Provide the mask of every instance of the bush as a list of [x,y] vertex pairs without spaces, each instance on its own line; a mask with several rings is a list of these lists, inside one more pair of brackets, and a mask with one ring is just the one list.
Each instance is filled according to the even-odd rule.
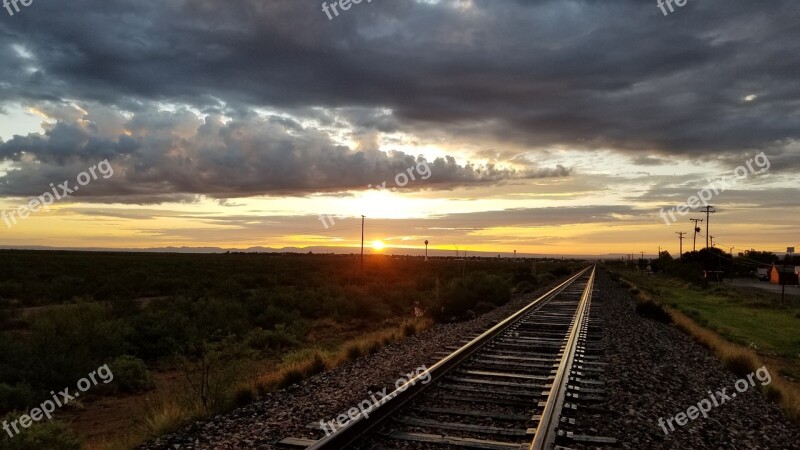
[[465,318],[469,311],[474,311],[479,301],[488,302],[497,307],[508,302],[512,296],[508,281],[498,275],[491,275],[481,272],[475,272],[466,277],[452,279],[441,291],[429,309],[437,320],[448,320],[452,318]]
[[[80,450],[82,442],[68,426],[60,422],[54,421],[36,422],[27,429],[20,429],[21,433],[15,436],[11,439],[7,438],[7,434],[3,432],[4,436],[0,440],[0,450],[31,450],[35,449],[60,450]],[[4,417],[0,418],[0,422],[5,421],[10,422],[19,418],[24,413],[10,413]]]
[[39,400],[32,388],[27,383],[20,383],[14,386],[2,383],[0,383],[0,414],[15,410],[23,410],[27,409]]
[[124,355],[115,359],[109,364],[109,368],[113,376],[113,387],[120,392],[126,393],[143,392],[153,387],[152,379],[145,363],[140,359],[133,356]]
[[528,281],[524,281],[519,283],[515,286],[514,291],[517,294],[527,294],[535,291],[536,287],[534,284]]
[[550,270],[549,273],[553,275],[557,278],[559,278],[570,275],[572,274],[572,270],[568,267],[564,265],[560,265]]
[[36,387],[70,385],[97,367],[98,361],[110,360],[114,357],[127,353],[126,339],[130,331],[130,327],[122,321],[111,319],[108,311],[105,307],[94,304],[83,304],[79,305],[66,305],[44,311],[33,318],[29,338],[25,340],[25,352],[22,356],[25,360],[17,362],[17,366],[29,368],[24,379]]
[[476,314],[481,315],[489,312],[493,310],[496,306],[491,303],[481,301],[476,304],[475,309]]
[[277,387],[284,388],[302,381],[312,376],[322,372],[326,369],[326,364],[322,355],[316,352],[311,359],[295,363],[284,369],[279,379]]
[[652,301],[642,301],[637,303],[635,310],[640,316],[662,323],[671,323],[672,319],[669,313],[664,310],[661,306]]
[[257,328],[250,331],[245,338],[245,342],[248,347],[254,350],[264,351],[265,350],[279,350],[299,346],[301,343],[297,336],[292,333],[284,324],[277,324],[274,330],[265,330]]
[[752,355],[743,351],[735,353],[723,355],[722,359],[723,365],[736,375],[742,377],[744,377],[756,371],[758,367],[758,363]]

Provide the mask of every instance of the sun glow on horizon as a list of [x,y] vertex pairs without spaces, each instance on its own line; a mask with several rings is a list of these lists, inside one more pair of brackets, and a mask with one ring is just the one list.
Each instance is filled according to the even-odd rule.
[[385,248],[385,244],[380,240],[376,240],[372,242],[372,246],[374,250],[379,251],[383,250]]

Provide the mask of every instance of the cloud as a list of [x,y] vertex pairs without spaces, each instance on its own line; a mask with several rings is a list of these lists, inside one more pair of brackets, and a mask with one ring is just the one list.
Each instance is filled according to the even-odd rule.
[[722,153],[766,148],[800,137],[800,86],[796,83],[800,30],[795,25],[799,7],[795,0],[774,0],[768,9],[749,0],[712,0],[692,3],[667,18],[650,2],[574,0],[435,2],[397,1],[374,2],[329,21],[317,4],[292,0],[245,0],[223,5],[207,0],[121,2],[104,0],[75,0],[68,5],[46,1],[0,24],[0,39],[9,44],[0,48],[0,78],[9,85],[0,89],[0,101],[30,101],[72,99],[98,102],[130,110],[150,101],[189,105],[210,113],[241,113],[257,106],[289,111],[312,108],[354,108],[362,111],[356,127],[382,131],[402,130],[421,135],[437,132],[474,140],[505,140],[530,146],[565,145],[586,149],[601,147],[661,154],[702,155],[711,159]]
[[[184,200],[198,194],[219,198],[231,198],[262,195],[304,195],[323,192],[335,193],[355,189],[366,189],[367,185],[389,180],[391,184],[398,174],[413,168],[423,176],[408,185],[407,189],[451,189],[458,186],[489,184],[518,179],[570,176],[570,170],[562,166],[552,168],[534,167],[521,171],[492,165],[460,164],[451,156],[429,160],[399,151],[386,152],[373,148],[354,149],[334,142],[329,133],[287,117],[250,115],[229,120],[216,115],[203,118],[188,110],[160,111],[144,109],[129,118],[101,107],[99,114],[91,108],[67,108],[70,114],[63,114],[64,108],[42,108],[43,113],[61,120],[47,125],[44,133],[18,136],[0,144],[0,157],[12,162],[12,169],[0,178],[0,195],[11,196],[39,195],[50,184],[73,179],[89,166],[105,159],[111,160],[115,173],[113,177],[96,182],[78,193],[85,198],[93,197],[104,201],[134,203]],[[84,111],[75,116],[71,111]]]

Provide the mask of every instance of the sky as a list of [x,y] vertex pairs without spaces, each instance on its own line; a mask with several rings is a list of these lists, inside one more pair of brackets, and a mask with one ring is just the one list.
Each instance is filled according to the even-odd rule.
[[[684,250],[692,247],[692,218],[704,218],[701,204],[688,200],[703,189],[715,209],[709,229],[719,247],[737,252],[752,248],[779,252],[800,244],[800,25],[800,4],[795,0],[689,0],[684,7],[660,8],[655,0],[376,0],[335,9],[317,0],[152,1],[82,0],[36,0],[30,5],[0,9],[0,247],[32,246],[106,248],[359,246],[362,215],[366,216],[366,241],[384,243],[384,252],[424,247],[501,253],[576,254],[656,253],[659,246],[677,255],[680,232],[688,232]],[[693,207],[683,213],[669,211],[688,201]],[[705,245],[705,224],[697,245]]]

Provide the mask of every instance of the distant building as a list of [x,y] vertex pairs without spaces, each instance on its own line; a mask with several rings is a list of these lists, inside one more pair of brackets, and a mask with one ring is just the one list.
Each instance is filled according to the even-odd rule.
[[794,266],[774,265],[770,267],[769,273],[770,283],[779,285],[783,284],[790,285],[798,285],[798,277],[797,268]]

